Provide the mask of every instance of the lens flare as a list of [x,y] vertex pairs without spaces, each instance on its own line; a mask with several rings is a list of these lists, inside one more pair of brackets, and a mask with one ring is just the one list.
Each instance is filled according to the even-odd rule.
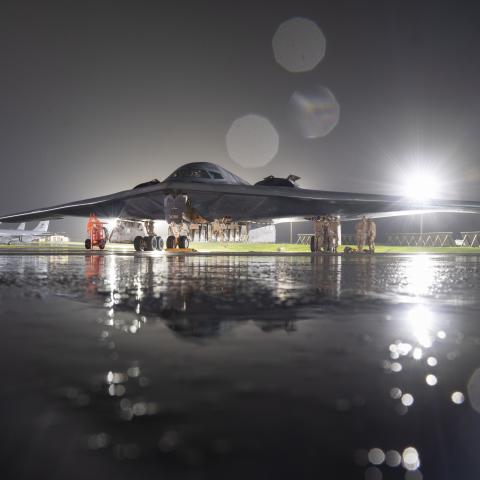
[[250,114],[235,120],[228,131],[226,138],[226,144],[229,155],[236,162],[243,167],[254,168],[265,166],[274,158],[278,151],[279,143],[279,137],[277,132],[269,120],[258,115]]
[[319,86],[312,90],[303,92],[295,91],[292,95],[289,102],[290,116],[293,123],[303,137],[311,139],[315,138],[324,137],[330,133],[335,128],[339,121],[340,115],[340,107],[332,92],[327,87]]
[[304,72],[314,69],[323,58],[325,54],[326,46],[326,39],[322,32],[315,22],[306,18],[296,17],[283,22],[276,31],[272,40],[272,44],[274,56],[277,63],[287,70],[293,73]]

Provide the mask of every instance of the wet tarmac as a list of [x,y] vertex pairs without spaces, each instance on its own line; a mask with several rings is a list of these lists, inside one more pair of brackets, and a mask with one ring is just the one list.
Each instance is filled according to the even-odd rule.
[[96,479],[212,479],[278,478],[333,479],[479,479],[478,433],[480,429],[480,256],[405,255],[363,256],[217,255],[175,256],[136,254],[32,254],[22,253],[0,255],[1,404],[0,452],[3,478]]

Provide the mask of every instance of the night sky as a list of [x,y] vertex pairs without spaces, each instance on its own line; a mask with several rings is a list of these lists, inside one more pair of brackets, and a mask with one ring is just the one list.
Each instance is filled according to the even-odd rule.
[[[475,2],[441,1],[328,1],[263,2],[59,1],[1,1],[0,6],[0,214],[5,214],[124,190],[152,178],[163,179],[182,163],[212,160],[253,183],[269,174],[280,176],[297,173],[302,187],[358,192],[399,193],[400,179],[416,165],[435,171],[443,180],[442,197],[480,200],[479,120],[480,30]],[[312,20],[327,38],[325,56],[313,70],[293,73],[276,62],[271,42],[280,24],[296,17]],[[278,152],[265,166],[246,168],[230,158],[225,139],[234,121],[252,113],[268,119],[278,135]],[[294,91],[310,92],[319,87],[329,88],[340,107],[339,123],[325,137],[305,138],[291,119],[291,98]],[[480,230],[479,217],[435,215],[425,222],[426,230]],[[72,238],[82,238],[85,220],[73,219],[52,223],[51,231],[66,231]],[[412,230],[419,220],[389,220],[388,228]]]

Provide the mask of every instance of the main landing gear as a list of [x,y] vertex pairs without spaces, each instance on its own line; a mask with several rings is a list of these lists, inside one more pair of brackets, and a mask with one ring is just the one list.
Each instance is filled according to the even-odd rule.
[[[157,236],[136,236],[133,243],[135,251],[154,251],[156,250],[160,251],[164,249],[164,241],[161,237]],[[180,249],[189,249],[189,240],[187,236],[179,236],[178,238],[172,235],[167,237],[165,248],[168,249],[174,249],[178,247]]]
[[[159,236],[155,236],[149,235],[151,236],[143,236],[145,237],[139,236],[135,237],[133,244],[136,251],[154,251],[156,250],[161,251],[164,247],[164,243],[163,239]],[[167,240],[167,246],[168,244],[168,238]]]
[[169,234],[164,245],[162,237],[155,235],[153,221],[149,221],[144,223],[147,236],[136,236],[133,241],[134,249],[139,252],[142,251],[160,251],[164,249],[164,246],[167,249],[188,249],[190,241],[186,234],[185,228],[180,228],[174,223],[170,225]]

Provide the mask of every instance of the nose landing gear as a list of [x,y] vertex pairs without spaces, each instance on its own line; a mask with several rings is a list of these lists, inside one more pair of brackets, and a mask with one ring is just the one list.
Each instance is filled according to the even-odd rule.
[[164,246],[164,242],[162,237],[155,235],[154,228],[154,221],[145,221],[144,224],[147,235],[145,236],[136,236],[133,241],[134,249],[137,251],[153,251],[157,250],[159,251],[163,250]]

